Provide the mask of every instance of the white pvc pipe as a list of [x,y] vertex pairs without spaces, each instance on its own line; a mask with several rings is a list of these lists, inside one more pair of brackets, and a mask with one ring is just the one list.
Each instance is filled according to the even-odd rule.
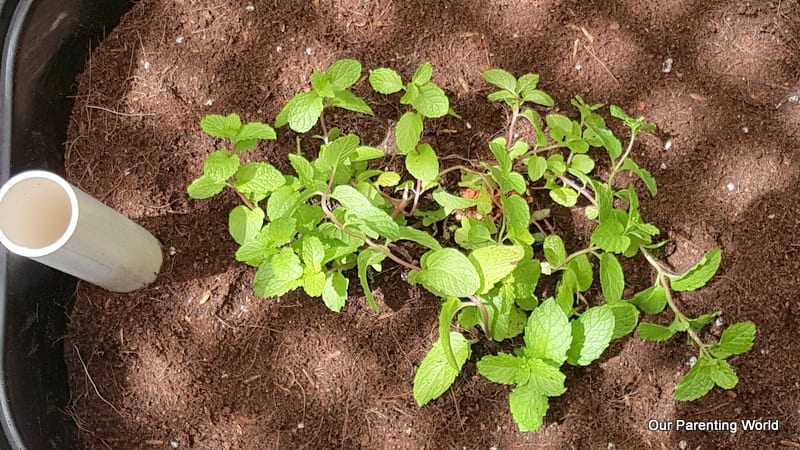
[[61,177],[46,171],[27,171],[12,177],[0,190],[0,242],[13,253],[29,258],[111,291],[128,292],[141,288],[155,280],[161,267],[163,257],[159,241],[146,230],[119,213],[72,185]]

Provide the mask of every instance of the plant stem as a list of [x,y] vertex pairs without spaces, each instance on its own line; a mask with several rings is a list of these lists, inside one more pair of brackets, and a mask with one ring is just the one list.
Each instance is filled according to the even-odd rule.
[[473,295],[467,297],[481,312],[484,325],[484,329],[487,336],[491,339],[492,337],[490,332],[490,328],[488,312],[486,308],[478,298]]
[[325,190],[321,195],[320,205],[326,217],[339,229],[352,237],[363,240],[367,245],[376,249],[392,260],[404,267],[414,270],[422,270],[419,266],[404,260],[394,254],[385,246],[377,243],[373,241],[366,236],[362,235],[347,228],[337,219],[330,209],[327,203],[327,197],[330,192],[336,172],[334,167],[332,171],[330,178]]
[[631,153],[635,138],[636,134],[635,132],[632,132],[629,142],[625,152],[614,167],[609,177],[607,182],[608,186],[613,188],[613,180],[615,176],[620,169],[624,162]]
[[564,268],[570,262],[577,257],[581,255],[592,253],[596,252],[600,248],[596,246],[591,246],[584,249],[575,252],[567,256],[567,258],[560,264],[552,269],[552,271],[556,271]]
[[559,179],[561,181],[565,184],[568,185],[577,191],[587,199],[594,205],[597,206],[597,203],[593,195],[573,181],[565,176],[560,176]]
[[507,131],[506,138],[506,150],[510,149],[512,146],[512,141],[514,133],[515,126],[519,116],[519,100],[517,99],[513,108],[511,120]]
[[247,197],[235,188],[233,184],[229,183],[226,183],[226,185],[234,190],[246,206],[252,210],[256,209],[257,206],[250,201]]
[[697,333],[692,329],[689,323],[689,319],[681,312],[674,300],[668,280],[668,274],[659,262],[641,245],[640,250],[650,265],[656,269],[657,273],[657,280],[664,290],[668,306],[669,306],[678,321],[686,325],[686,332],[699,348],[701,355],[709,356],[707,349],[708,345],[704,343]]
[[417,179],[414,191],[414,197],[411,210],[410,211],[407,215],[413,215],[417,208],[419,199],[422,193],[422,183],[420,179]]
[[328,133],[328,129],[326,123],[324,115],[324,106],[322,110],[320,113],[320,124],[322,129],[323,135],[323,140],[325,144],[329,143]]

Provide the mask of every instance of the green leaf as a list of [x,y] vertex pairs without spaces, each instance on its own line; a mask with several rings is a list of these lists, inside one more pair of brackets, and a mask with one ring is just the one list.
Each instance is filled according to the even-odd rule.
[[441,341],[437,340],[422,361],[414,377],[413,390],[414,399],[419,406],[423,406],[444,393],[454,382],[464,363],[469,357],[471,353],[470,343],[462,334],[455,332],[450,332],[450,342],[459,369],[452,368],[447,360]]
[[261,140],[274,140],[276,137],[276,133],[274,129],[267,124],[258,122],[251,122],[244,125],[239,131],[236,137],[236,141]]
[[428,290],[434,294],[443,297],[451,296],[456,297],[465,297],[475,294],[480,287],[480,278],[476,268],[464,254],[453,248],[445,248],[440,250],[431,250],[424,254],[420,261],[421,269],[416,276],[416,280]]
[[635,294],[631,302],[642,311],[648,314],[657,314],[663,311],[667,303],[666,293],[661,285],[657,284]]
[[673,395],[676,400],[689,401],[694,400],[703,396],[709,392],[715,386],[714,374],[718,369],[717,361],[715,359],[701,355],[690,370],[676,386]]
[[271,221],[287,216],[291,215],[297,207],[303,196],[295,190],[291,185],[284,185],[273,192],[270,196],[267,203],[267,215]]
[[534,239],[529,230],[531,221],[529,204],[523,198],[518,195],[512,195],[507,197],[502,195],[501,202],[507,222],[507,229],[508,237],[520,243],[528,245],[533,244]]
[[559,154],[553,154],[548,157],[547,161],[548,167],[555,175],[559,176],[563,175],[567,168],[563,155]]
[[631,241],[629,237],[624,235],[625,230],[625,226],[618,221],[613,216],[607,220],[603,220],[602,215],[603,209],[600,208],[601,219],[600,223],[591,234],[591,241],[603,250],[607,252],[618,253],[624,252],[630,245]]
[[717,311],[712,313],[703,314],[693,319],[688,319],[689,326],[693,331],[698,332],[703,328],[709,323],[717,317],[721,315],[721,311]]
[[433,250],[440,250],[442,248],[439,242],[427,232],[406,226],[400,226],[397,240],[408,240],[419,244]]
[[312,87],[320,96],[329,98],[334,96],[334,89],[330,80],[326,74],[322,72],[315,70],[312,74],[311,81]]
[[630,171],[638,176],[642,180],[652,196],[656,196],[657,192],[657,187],[655,179],[649,171],[640,167],[632,159],[628,158],[622,163],[621,169]]
[[347,218],[352,221],[363,224],[376,235],[384,236],[392,239],[396,238],[399,231],[399,226],[391,217],[388,213],[376,207],[362,194],[354,188],[348,185],[339,185],[334,190],[330,196],[335,199],[347,209]]
[[537,74],[533,74],[529,73],[524,75],[523,75],[517,80],[516,87],[516,92],[524,95],[529,92],[535,90],[541,77]]
[[371,267],[376,270],[380,271],[380,263],[384,260],[386,256],[378,250],[372,247],[370,247],[361,251],[357,258],[357,264],[359,281],[369,305],[376,311],[380,311],[368,283],[367,273],[367,269]]
[[603,145],[612,161],[615,161],[622,153],[622,146],[620,142],[609,129],[603,128],[599,128],[589,125],[588,127],[601,141]]
[[375,182],[376,186],[387,187],[396,186],[400,181],[400,176],[395,172],[391,171],[389,172],[385,172],[381,173]]
[[515,159],[528,152],[530,147],[528,143],[522,140],[518,140],[514,142],[507,152],[512,159]]
[[733,389],[738,383],[738,376],[734,370],[726,360],[716,360],[717,368],[711,373],[711,377],[715,384],[724,389]]
[[525,432],[538,430],[542,424],[548,408],[548,397],[529,385],[521,385],[514,388],[509,395],[509,404],[512,415],[520,431]]
[[754,323],[750,322],[744,322],[731,325],[723,332],[719,342],[711,347],[711,351],[713,355],[719,358],[727,358],[733,355],[741,354],[749,351],[752,347],[756,332],[756,327]]
[[419,66],[415,72],[412,77],[411,82],[419,86],[424,85],[430,81],[432,75],[433,67],[430,62],[424,62]]
[[292,130],[298,133],[304,133],[310,130],[316,124],[323,109],[323,103],[322,98],[314,91],[296,94],[286,105],[287,113],[287,120],[289,125]]
[[673,328],[651,323],[647,322],[643,322],[639,324],[638,331],[640,337],[646,341],[664,341],[672,337],[677,331]]
[[561,142],[564,138],[564,137],[572,135],[573,121],[564,115],[552,113],[545,116],[545,121],[550,129],[550,133],[554,140]]
[[583,292],[589,289],[593,281],[593,268],[586,254],[581,254],[571,259],[569,263],[568,267],[572,269],[576,277],[578,290]]
[[540,393],[549,396],[558,396],[567,391],[564,385],[566,377],[559,369],[544,361],[534,358],[528,358],[523,363],[518,373],[519,384],[528,386]]
[[497,244],[480,248],[472,251],[469,256],[469,259],[477,269],[480,276],[480,280],[481,286],[478,292],[482,294],[488,293],[494,286],[498,282],[511,273],[516,267],[519,262],[524,256],[524,251],[522,247],[517,245],[510,246]]
[[374,114],[370,106],[362,99],[351,92],[346,90],[336,91],[334,96],[328,100],[328,105],[372,116]]
[[302,285],[306,294],[311,297],[320,297],[324,290],[326,280],[326,276],[324,272],[314,270],[306,266],[302,280]]
[[285,247],[279,252],[271,257],[270,261],[265,261],[258,269],[253,280],[254,290],[257,296],[264,298],[280,296],[294,289],[300,285],[300,280],[303,275],[303,270],[298,257],[291,248]]
[[419,88],[416,84],[410,83],[406,87],[406,91],[404,95],[400,98],[400,103],[405,105],[410,104],[418,97],[420,92]]
[[366,161],[382,158],[385,156],[384,151],[378,148],[369,146],[359,146],[351,157],[351,161],[355,162]]
[[567,259],[567,253],[561,237],[555,234],[550,234],[545,239],[543,245],[545,257],[550,265],[556,267],[561,265]]
[[220,193],[226,185],[224,181],[220,182],[213,180],[204,174],[203,176],[196,178],[187,188],[187,192],[190,197],[194,199],[204,199],[212,197]]
[[593,170],[595,166],[595,162],[590,156],[583,154],[575,154],[572,159],[569,165],[570,169],[584,174],[589,174]]
[[503,384],[513,384],[517,383],[517,373],[522,364],[523,360],[515,356],[504,353],[500,353],[496,355],[485,355],[476,363],[478,371],[481,375],[493,382]]
[[569,364],[575,365],[586,366],[598,358],[608,346],[612,338],[615,326],[615,316],[609,307],[604,306],[590,308],[583,313],[580,318],[571,322],[572,328],[572,343],[567,355]]
[[548,167],[546,159],[540,156],[533,156],[525,160],[525,162],[528,167],[528,175],[531,181],[536,181],[540,179],[544,174]]
[[458,363],[450,342],[450,329],[452,321],[456,314],[461,310],[467,307],[474,306],[471,302],[462,302],[454,297],[448,297],[443,304],[438,317],[439,325],[438,329],[439,333],[439,339],[450,367],[455,370],[460,370],[460,364]]
[[541,262],[537,259],[532,259],[531,255],[527,255],[517,266],[510,276],[503,280],[503,288],[509,289],[510,295],[519,306],[528,311],[534,310],[538,303],[538,298],[534,292],[538,284],[539,279],[541,275]]
[[489,147],[495,158],[499,164],[500,170],[504,172],[509,172],[512,167],[512,161],[509,154],[508,150],[506,148],[506,140],[501,137],[493,140],[489,142]]
[[302,240],[302,250],[301,254],[303,262],[308,266],[312,267],[317,272],[322,270],[321,264],[325,256],[325,249],[320,239],[315,236],[305,236]]
[[237,154],[249,151],[254,149],[258,144],[258,139],[240,140],[237,139],[234,148],[234,153]]
[[397,124],[395,130],[395,138],[398,150],[402,154],[408,154],[415,151],[420,140],[423,129],[423,123],[422,116],[418,113],[410,111],[403,114]]
[[571,207],[575,205],[579,196],[578,192],[570,187],[565,186],[561,187],[555,188],[549,191],[550,197],[557,203],[563,206],[567,207]]
[[475,249],[487,246],[495,243],[491,235],[489,228],[483,223],[475,219],[463,216],[461,218],[461,227],[456,230],[454,234],[454,239],[458,245],[466,249]]
[[240,117],[236,114],[229,114],[228,116],[216,115],[209,115],[202,117],[200,125],[202,130],[213,137],[235,139],[241,127],[241,122]]
[[288,156],[290,163],[295,170],[301,182],[305,186],[309,186],[314,183],[315,173],[315,169],[311,163],[301,155],[290,153]]
[[615,303],[621,300],[624,287],[624,274],[622,268],[617,259],[612,253],[601,253],[599,258],[600,266],[599,272],[602,290],[606,303]]
[[432,195],[435,201],[444,208],[446,214],[448,215],[453,212],[451,211],[471,208],[476,205],[476,201],[472,199],[456,196],[441,190],[435,190]]
[[638,323],[639,313],[635,306],[628,302],[620,302],[609,306],[609,307],[614,315],[615,321],[614,331],[611,340],[620,338],[629,334],[635,329]]
[[370,72],[369,79],[369,83],[376,92],[386,95],[397,93],[403,89],[403,83],[399,74],[391,68],[378,68]]
[[523,99],[524,102],[531,102],[540,105],[548,107],[554,106],[554,101],[551,96],[543,91],[533,89],[524,94]]
[[322,297],[325,304],[328,308],[335,312],[340,312],[344,306],[347,299],[348,288],[349,284],[349,279],[345,277],[339,272],[334,272],[327,275],[322,293]]
[[362,67],[359,61],[351,59],[342,59],[331,64],[326,72],[327,77],[330,81],[332,86],[335,91],[340,91],[348,88],[354,84],[360,78]]
[[245,242],[255,237],[262,228],[265,215],[261,208],[257,208],[252,210],[248,207],[244,205],[240,205],[230,211],[229,216],[229,232],[236,242],[241,245]]
[[234,155],[229,155],[225,150],[220,150],[210,153],[204,164],[203,174],[213,182],[225,182],[237,172],[240,162],[238,156]]
[[487,95],[487,99],[494,102],[504,101],[508,103],[512,103],[517,99],[517,95],[513,93],[506,90],[496,91],[491,93]]
[[247,194],[263,194],[275,191],[286,184],[286,178],[277,169],[268,163],[258,162],[251,162],[242,165],[236,173],[236,177],[235,188],[240,192]]
[[567,352],[572,341],[572,330],[567,317],[560,306],[553,299],[549,299],[536,308],[529,317],[524,339],[526,347],[526,356],[548,360],[560,365],[567,359]]
[[721,262],[721,251],[718,247],[706,252],[698,263],[682,275],[674,277],[670,277],[671,288],[675,291],[693,291],[705,285],[716,273]]
[[424,116],[430,118],[439,118],[445,116],[449,109],[449,99],[441,88],[432,83],[427,83],[419,87],[419,92],[410,102],[417,111]]
[[411,175],[422,181],[424,185],[434,181],[439,177],[439,162],[436,154],[431,146],[427,144],[419,144],[415,150],[408,153],[406,157],[406,167]]
[[317,167],[324,171],[331,171],[350,159],[355,153],[359,145],[359,137],[354,134],[348,134],[337,139],[322,147],[320,151],[318,159],[315,163]]
[[510,92],[516,94],[517,80],[512,74],[502,69],[491,69],[484,72],[483,76],[486,81],[493,85]]

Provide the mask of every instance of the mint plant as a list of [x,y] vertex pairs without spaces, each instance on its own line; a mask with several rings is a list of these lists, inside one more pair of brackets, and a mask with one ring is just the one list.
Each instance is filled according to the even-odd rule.
[[[420,407],[440,396],[454,383],[478,341],[489,339],[509,349],[520,335],[524,344],[511,352],[484,355],[476,362],[479,373],[493,382],[512,385],[508,406],[521,431],[534,431],[542,425],[550,399],[565,393],[563,365],[585,366],[600,358],[611,342],[635,331],[646,341],[663,341],[683,332],[698,350],[697,361],[673,390],[676,400],[694,400],[717,386],[729,390],[739,382],[728,359],[751,349],[756,327],[749,321],[728,326],[717,342],[704,341],[701,330],[722,313],[718,311],[690,318],[679,308],[675,293],[700,289],[714,276],[721,262],[721,250],[712,249],[690,270],[676,274],[657,259],[659,229],[641,217],[636,183],[618,181],[625,171],[640,179],[650,196],[658,194],[654,177],[631,158],[636,136],[655,126],[612,105],[608,111],[630,131],[625,148],[606,123],[600,104],[588,104],[578,95],[571,102],[579,114],[574,119],[560,113],[539,113],[555,104],[552,98],[538,87],[539,75],[525,74],[518,78],[500,68],[484,72],[485,80],[497,88],[487,98],[508,108],[509,122],[503,135],[487,142],[492,161],[469,161],[442,169],[435,149],[424,140],[425,120],[456,116],[444,91],[432,81],[432,64],[422,63],[406,84],[394,69],[378,68],[369,73],[369,84],[380,94],[395,96],[406,109],[393,126],[397,151],[406,161],[403,173],[377,168],[386,151],[360,142],[359,136],[328,127],[323,110],[332,106],[372,115],[370,107],[348,90],[361,78],[361,65],[355,60],[341,60],[312,75],[312,90],[292,97],[274,123],[304,134],[319,125],[320,149],[305,153],[297,139],[296,152],[288,155],[294,174],[284,174],[265,162],[242,162],[240,156],[263,140],[276,139],[274,128],[259,122],[243,124],[237,115],[204,117],[200,127],[212,136],[230,141],[226,149],[209,154],[202,174],[187,189],[192,198],[209,198],[231,187],[243,202],[230,212],[229,233],[240,246],[235,259],[257,268],[253,282],[258,297],[278,297],[301,287],[309,297],[320,297],[329,309],[339,312],[346,304],[352,274],[356,276],[370,306],[380,311],[369,285],[369,271],[381,271],[386,263],[404,267],[409,281],[444,299],[438,317],[438,338],[421,362],[414,379],[413,395]],[[578,208],[594,226],[586,247],[567,250],[561,235],[546,222],[551,208],[533,208],[546,198],[553,207]],[[620,259],[640,256],[654,268],[653,285],[624,299],[625,278]],[[543,299],[537,284],[542,276],[555,279],[554,294]],[[521,141],[516,133],[520,117],[531,125],[533,142]],[[658,316],[668,310],[673,319],[669,325],[640,320],[641,314]],[[596,159],[604,149],[608,163]]]

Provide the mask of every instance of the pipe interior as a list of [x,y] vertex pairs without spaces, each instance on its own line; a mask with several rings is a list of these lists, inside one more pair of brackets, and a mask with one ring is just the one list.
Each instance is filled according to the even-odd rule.
[[12,186],[0,201],[0,231],[15,245],[35,250],[47,247],[55,243],[67,231],[72,213],[72,208],[69,196],[62,186],[54,181],[44,178],[29,178],[20,181]]

